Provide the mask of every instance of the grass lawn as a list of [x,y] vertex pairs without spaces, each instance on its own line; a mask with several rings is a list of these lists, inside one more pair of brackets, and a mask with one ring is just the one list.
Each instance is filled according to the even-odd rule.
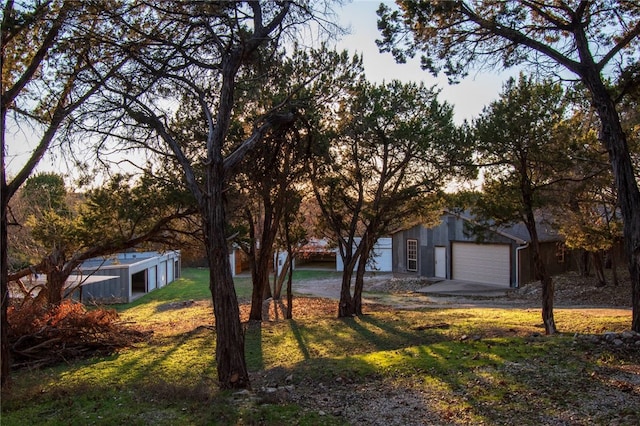
[[[616,347],[587,341],[580,335],[629,329],[630,311],[569,309],[556,310],[556,321],[563,326],[563,335],[543,337],[539,310],[480,308],[401,310],[369,306],[360,318],[335,319],[336,301],[294,298],[294,320],[279,320],[277,305],[272,305],[268,322],[246,325],[246,355],[253,386],[252,392],[222,392],[217,389],[212,308],[206,270],[185,269],[181,279],[132,303],[116,307],[122,320],[140,328],[155,331],[151,340],[106,357],[76,361],[39,371],[14,371],[12,392],[2,393],[2,425],[254,425],[435,424],[520,424],[631,425],[640,423],[640,357],[638,348]],[[251,290],[250,278],[236,279],[239,300],[248,302]],[[320,278],[326,275],[301,270],[294,280]]]

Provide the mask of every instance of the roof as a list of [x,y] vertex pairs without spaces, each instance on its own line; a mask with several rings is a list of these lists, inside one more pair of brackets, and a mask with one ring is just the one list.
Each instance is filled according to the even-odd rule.
[[121,259],[109,258],[95,258],[84,261],[81,266],[83,268],[88,268],[101,267],[114,266],[131,265],[143,261],[152,257],[140,257],[138,258]]
[[169,256],[173,258],[176,254],[179,258],[179,251],[175,250],[169,250],[165,252],[150,251],[144,252],[130,252],[118,253],[113,255],[88,259],[83,262],[80,267],[81,269],[110,268],[112,269],[122,267],[126,267],[158,257]]
[[[456,216],[475,225],[482,226],[486,226],[491,232],[495,232],[520,244],[524,244],[531,241],[529,233],[524,223],[521,222],[508,225],[496,226],[492,226],[491,223],[487,224],[478,222],[470,215],[468,216],[463,214],[446,211],[446,213]],[[539,242],[560,241],[562,239],[558,232],[551,226],[549,220],[541,215],[536,220]]]
[[[529,233],[526,227],[523,223],[515,223],[510,225],[494,226],[490,223],[483,223],[477,220],[469,211],[459,212],[455,212],[447,210],[443,210],[443,216],[455,216],[473,225],[486,228],[488,231],[496,233],[514,241],[518,244],[525,244],[531,241]],[[540,242],[561,241],[563,240],[562,236],[551,226],[550,220],[542,215],[539,215],[537,222],[538,237]],[[392,234],[394,234],[416,226],[414,223],[413,225],[393,231]]]

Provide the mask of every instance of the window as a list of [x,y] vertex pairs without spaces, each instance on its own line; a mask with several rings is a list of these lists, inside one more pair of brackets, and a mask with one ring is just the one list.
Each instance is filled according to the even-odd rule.
[[418,241],[414,239],[408,239],[407,242],[407,271],[417,271],[418,267]]

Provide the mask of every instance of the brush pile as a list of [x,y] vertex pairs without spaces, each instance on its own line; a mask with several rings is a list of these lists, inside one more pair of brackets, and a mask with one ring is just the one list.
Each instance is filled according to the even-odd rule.
[[31,299],[19,306],[13,306],[8,309],[9,335],[9,342],[14,368],[36,368],[76,359],[110,354],[120,349],[148,339],[151,333],[134,329],[121,322],[115,310],[99,308],[88,310],[84,305],[67,299],[57,306],[49,306],[38,303],[37,299]]

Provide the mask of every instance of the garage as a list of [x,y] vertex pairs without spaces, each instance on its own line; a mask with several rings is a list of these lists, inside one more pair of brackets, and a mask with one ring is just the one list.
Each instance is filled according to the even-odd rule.
[[473,281],[483,283],[510,286],[510,246],[503,244],[483,244],[452,242],[452,278],[460,280]]

